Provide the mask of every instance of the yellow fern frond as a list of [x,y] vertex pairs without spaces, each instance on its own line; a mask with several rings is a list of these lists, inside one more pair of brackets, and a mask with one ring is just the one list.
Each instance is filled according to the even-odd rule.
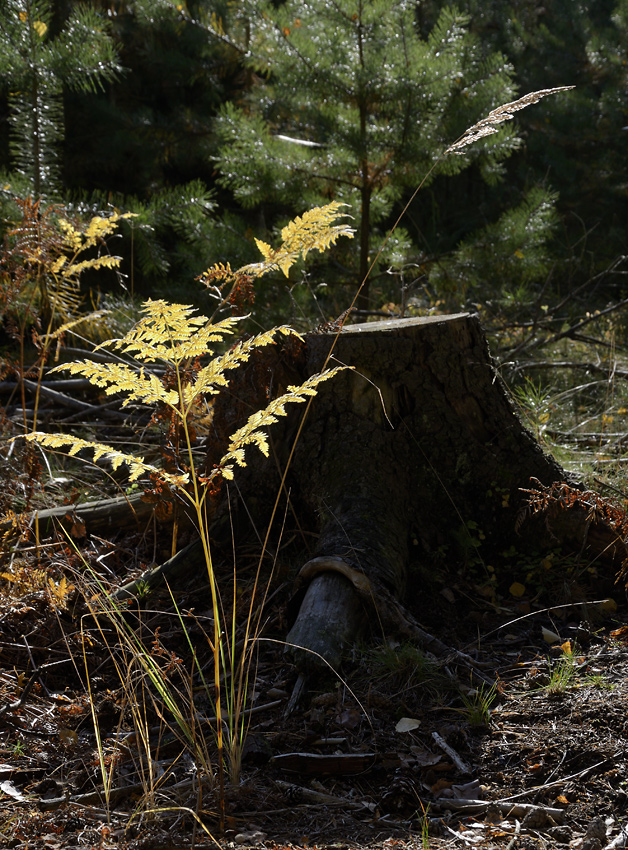
[[146,315],[121,339],[107,341],[98,347],[110,346],[131,354],[135,359],[152,362],[161,361],[175,365],[186,359],[213,353],[212,343],[222,341],[226,335],[232,334],[236,325],[243,317],[229,317],[215,324],[208,324],[208,318],[202,315],[193,315],[196,309],[189,305],[171,304],[163,300],[149,300],[142,305],[142,312]]
[[107,216],[93,216],[84,231],[77,230],[67,219],[59,219],[59,225],[65,236],[68,247],[77,253],[93,247],[115,231],[120,220],[135,217],[135,213],[127,213],[121,214],[115,211]]
[[136,370],[129,365],[121,363],[109,363],[103,364],[85,360],[60,365],[49,371],[69,371],[71,375],[83,374],[93,385],[104,389],[106,394],[125,393],[127,397],[120,403],[122,407],[126,406],[132,401],[138,401],[147,404],[163,403],[171,407],[177,407],[179,400],[179,394],[174,390],[167,390],[157,376],[145,372],[143,368]]
[[232,282],[235,278],[235,273],[231,268],[230,264],[216,263],[199,276],[198,280],[207,287],[216,286],[221,287],[227,282]]
[[67,257],[64,255],[60,255],[52,264],[49,269],[50,273],[54,275],[58,275],[67,262]]
[[229,381],[224,373],[236,368],[248,360],[252,350],[274,343],[276,334],[291,335],[303,339],[297,332],[287,326],[280,326],[250,339],[239,342],[231,349],[217,357],[199,371],[194,381],[185,387],[183,391],[183,399],[186,410],[200,394],[214,395],[218,392],[219,388],[227,386]]
[[302,217],[297,217],[282,229],[281,235],[283,242],[281,250],[292,253],[301,254],[304,260],[310,250],[316,250],[323,252],[336,242],[339,237],[343,235],[353,238],[354,230],[346,224],[331,226],[341,213],[341,208],[348,205],[338,202],[333,202],[325,206],[316,208],[304,213]]
[[259,239],[255,238],[255,242],[258,248],[266,261],[271,260],[272,256],[274,252],[271,246]]
[[145,463],[142,457],[138,457],[121,452],[108,445],[79,438],[71,435],[61,434],[47,434],[39,432],[34,432],[25,435],[25,439],[39,444],[47,448],[58,449],[69,446],[68,455],[73,456],[85,449],[92,450],[94,463],[104,458],[110,462],[114,471],[118,469],[124,464],[129,467],[129,481],[133,482],[139,479],[142,475],[150,473],[156,474],[166,482],[172,486],[181,488],[188,483],[188,474],[172,475],[150,464]]
[[69,249],[75,252],[79,251],[81,249],[83,242],[81,232],[73,226],[70,222],[62,218],[59,221],[59,227],[63,234],[64,235],[66,244]]
[[325,251],[342,235],[353,239],[354,231],[348,224],[333,225],[341,214],[341,208],[348,205],[338,202],[333,202],[322,207],[316,207],[291,221],[282,231],[282,245],[274,250],[266,243],[257,239],[255,241],[264,258],[262,262],[248,265],[241,268],[235,273],[259,277],[270,271],[280,269],[287,277],[290,268],[300,257],[305,259],[310,250]]
[[119,266],[121,261],[120,257],[108,255],[103,256],[67,265],[63,270],[64,276],[76,276],[80,274],[86,269],[95,270],[101,268],[115,268]]
[[111,234],[116,228],[117,216],[111,216],[107,218],[99,216],[94,216],[90,221],[84,233],[84,249],[93,246],[100,240]]
[[230,438],[228,450],[217,466],[224,478],[231,480],[233,475],[234,466],[246,467],[245,448],[250,445],[256,445],[266,457],[269,453],[268,438],[264,429],[277,422],[279,417],[286,415],[286,405],[293,403],[304,403],[308,397],[316,395],[318,386],[349,366],[334,368],[312,376],[299,386],[289,386],[286,393],[270,402],[266,408],[251,415],[244,426],[236,431]]
[[77,317],[79,314],[82,301],[82,297],[78,280],[65,274],[63,274],[58,277],[50,279],[47,286],[47,299],[53,310],[56,317],[62,321],[67,321]]
[[50,334],[50,339],[57,339],[66,332],[85,322],[93,322],[94,320],[98,320],[111,312],[108,310],[101,310],[99,311],[93,311],[93,312],[69,321],[63,324]]

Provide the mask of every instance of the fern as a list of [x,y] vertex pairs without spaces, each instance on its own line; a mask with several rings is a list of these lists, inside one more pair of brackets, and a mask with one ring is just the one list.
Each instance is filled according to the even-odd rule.
[[246,466],[244,448],[249,445],[256,445],[266,458],[269,454],[269,447],[266,433],[263,429],[277,422],[279,417],[286,415],[286,405],[290,403],[301,403],[316,395],[317,387],[324,381],[329,379],[346,367],[336,367],[310,377],[301,386],[289,386],[287,392],[270,403],[264,410],[254,413],[243,427],[237,430],[231,437],[228,450],[221,460],[218,466],[224,478],[233,479],[233,465]]
[[[186,499],[194,511],[206,565],[212,601],[213,635],[210,644],[213,656],[213,690],[219,781],[219,805],[224,809],[224,742],[226,729],[232,769],[237,774],[244,732],[242,713],[250,671],[252,639],[249,632],[253,608],[252,602],[242,651],[236,645],[235,605],[230,626],[225,620],[225,610],[213,566],[206,511],[206,497],[216,489],[211,482],[234,478],[234,468],[246,466],[246,450],[253,445],[266,457],[270,453],[267,429],[285,415],[288,404],[303,403],[316,394],[318,386],[346,367],[338,367],[310,377],[301,386],[289,386],[285,393],[254,414],[230,437],[225,454],[207,475],[198,474],[195,466],[193,417],[207,396],[214,396],[229,383],[228,373],[244,364],[255,349],[272,344],[278,335],[299,335],[288,327],[279,327],[238,343],[220,354],[215,350],[237,329],[238,319],[233,316],[214,323],[188,305],[170,303],[163,300],[147,300],[142,307],[143,317],[124,337],[101,344],[99,348],[110,347],[131,356],[136,363],[120,362],[98,363],[87,360],[58,366],[52,371],[69,370],[72,375],[82,375],[108,395],[121,392],[123,406],[135,401],[151,405],[168,421],[173,449],[167,459],[173,472],[146,463],[143,458],[116,450],[110,445],[65,434],[28,433],[26,439],[52,449],[65,448],[71,456],[88,449],[96,461],[107,459],[115,470],[126,464],[131,482],[145,478],[160,479]],[[253,269],[233,273],[249,279],[277,267],[286,273],[292,263],[312,250],[323,250],[348,230],[345,225],[333,226],[339,205],[333,205],[307,213],[282,231],[283,244],[275,253],[266,245],[262,251],[265,259]],[[98,239],[99,224],[81,234],[69,227],[64,231],[76,254],[90,238]],[[149,371],[150,362],[167,366],[163,380]],[[171,712],[178,718],[176,704],[172,701]],[[65,585],[54,598],[65,597]],[[229,267],[222,266],[217,271],[223,276]],[[151,668],[147,672],[159,689]],[[223,717],[223,696],[228,722]],[[210,356],[208,364],[200,359]]]
[[[52,326],[73,321],[78,318],[82,301],[80,278],[84,270],[113,269],[119,266],[120,258],[103,251],[107,237],[114,233],[120,221],[130,216],[116,212],[106,216],[95,216],[87,223],[69,217],[62,206],[55,205],[43,206],[40,200],[34,201],[29,198],[25,200],[15,199],[20,208],[22,219],[7,235],[13,244],[3,260],[5,288],[11,292],[10,298],[4,299],[36,307],[48,328],[47,333],[51,333]],[[86,252],[92,252],[96,248],[101,254],[85,259]]]
[[68,456],[74,456],[84,449],[93,451],[95,462],[104,459],[109,460],[114,471],[118,469],[124,464],[129,467],[129,482],[137,481],[142,475],[153,473],[157,475],[169,484],[178,487],[184,486],[188,481],[188,475],[171,475],[152,465],[145,463],[142,457],[138,457],[121,452],[108,445],[97,442],[86,440],[66,434],[48,434],[40,432],[33,432],[25,435],[26,440],[38,443],[46,448],[59,449],[69,445]]
[[[229,384],[228,373],[244,364],[254,350],[274,343],[278,335],[302,337],[289,327],[281,326],[239,342],[223,353],[216,353],[216,348],[235,333],[240,317],[233,316],[214,322],[187,305],[149,299],[142,306],[143,317],[123,338],[105,341],[97,349],[109,347],[131,356],[138,363],[77,361],[55,367],[52,372],[69,371],[71,375],[81,375],[108,395],[123,394],[122,407],[135,403],[165,408],[173,420],[181,423],[187,435],[187,469],[175,476],[144,462],[143,458],[120,452],[105,444],[62,434],[30,433],[27,439],[54,449],[69,446],[70,456],[86,448],[93,451],[95,461],[105,458],[117,469],[123,464],[128,465],[131,482],[145,475],[156,475],[194,500],[199,499],[188,427],[192,416],[205,397],[215,395]],[[277,250],[257,241],[264,259],[259,263],[232,272],[229,265],[215,266],[215,276],[225,278],[258,277],[274,269],[280,269],[286,274],[293,263],[313,250],[324,251],[343,235],[353,236],[353,231],[345,224],[335,224],[342,204],[334,202],[324,207],[312,209],[282,229],[282,244]],[[234,466],[246,466],[245,449],[252,445],[268,456],[267,428],[286,415],[287,404],[301,403],[315,395],[318,385],[338,372],[340,367],[311,377],[300,386],[290,386],[284,394],[253,415],[229,440],[227,451],[204,484],[219,474],[226,479],[232,479]],[[75,258],[107,236],[121,216],[115,212],[109,219],[95,217],[84,231],[65,219],[61,220],[65,243],[74,253],[67,263],[58,258],[55,269],[70,280],[81,265]],[[164,381],[148,370],[150,363],[165,365],[175,379]],[[189,370],[189,365],[209,355],[209,362]],[[193,487],[193,497],[185,488]]]
[[[341,209],[348,205],[338,202],[333,202],[321,207],[316,207],[291,221],[281,232],[282,243],[276,250],[263,240],[255,239],[256,244],[263,257],[262,261],[244,266],[235,271],[227,264],[218,263],[208,269],[199,279],[207,287],[214,290],[221,298],[221,306],[228,301],[235,302],[234,293],[243,288],[245,299],[252,300],[250,289],[251,281],[273,271],[280,271],[287,277],[291,267],[301,258],[305,259],[310,251],[325,251],[335,244],[340,235],[353,238],[354,230],[346,223],[334,224],[341,214]],[[224,295],[224,288],[231,284],[228,294]]]
[[[203,396],[216,394],[230,383],[226,373],[242,365],[255,349],[274,343],[276,334],[300,336],[294,331],[282,326],[240,342],[226,352],[217,356],[176,388],[166,386],[162,380],[144,368],[118,362],[98,363],[88,360],[56,366],[51,372],[66,370],[72,375],[81,375],[109,395],[121,393],[125,396],[121,403],[123,407],[133,402],[165,406],[179,421],[186,423],[196,402]],[[191,306],[150,300],[143,305],[144,318],[121,339],[105,342],[99,348],[109,345],[133,356],[143,362],[160,362],[170,367],[181,377],[186,361],[214,353],[214,344],[223,341],[226,335],[234,333],[238,319],[232,316],[212,325],[205,316],[195,315]],[[220,473],[227,479],[233,479],[233,465],[245,466],[245,447],[255,445],[268,456],[268,439],[264,429],[278,421],[278,417],[286,415],[286,404],[299,403],[316,394],[316,386],[334,375],[339,369],[333,369],[307,379],[300,387],[290,386],[285,394],[274,400],[264,409],[253,414],[244,426],[231,436],[227,452],[210,478]],[[169,484],[181,489],[191,481],[188,474],[172,475],[146,463],[140,458],[117,451],[107,445],[62,434],[44,434],[36,432],[26,438],[54,449],[69,446],[69,455],[75,455],[83,449],[92,449],[95,461],[104,458],[112,463],[114,470],[125,464],[129,467],[131,482],[145,474],[156,474]]]
[[[217,356],[182,384],[180,389],[167,388],[159,378],[144,369],[125,363],[97,363],[90,360],[72,362],[55,367],[51,372],[67,370],[72,375],[81,375],[89,380],[93,385],[104,389],[106,394],[124,393],[123,407],[134,401],[150,405],[165,404],[177,417],[184,419],[200,395],[216,395],[220,388],[228,386],[228,379],[225,373],[241,365],[248,360],[253,350],[273,343],[277,334],[300,336],[288,327],[282,326],[240,342],[225,353]],[[216,343],[222,343],[226,335],[234,333],[239,317],[229,317],[213,325],[204,315],[194,315],[194,309],[188,305],[172,304],[162,300],[147,300],[141,310],[147,315],[121,339],[105,341],[98,349],[110,346],[133,356],[137,361],[161,363],[180,373],[188,361],[214,353]]]
[[353,230],[346,224],[331,226],[338,216],[340,208],[348,205],[337,202],[333,202],[323,207],[315,208],[296,218],[281,230],[282,245],[274,250],[266,243],[257,239],[255,241],[264,258],[263,262],[244,267],[244,273],[260,276],[272,270],[280,269],[287,278],[290,267],[301,257],[305,259],[310,250],[317,250],[323,252],[333,245],[341,235],[353,236]]
[[[115,211],[109,216],[94,216],[85,227],[77,221],[72,222],[68,218],[60,217],[57,223],[63,237],[57,257],[49,257],[41,266],[47,285],[46,297],[54,313],[64,321],[76,316],[82,300],[80,290],[80,276],[86,269],[95,270],[106,268],[113,269],[119,266],[121,258],[107,253],[87,259],[78,259],[93,248],[102,248],[107,237],[113,234],[117,228],[119,221],[131,217],[129,213],[121,214]],[[40,262],[39,255],[27,257],[34,264]]]

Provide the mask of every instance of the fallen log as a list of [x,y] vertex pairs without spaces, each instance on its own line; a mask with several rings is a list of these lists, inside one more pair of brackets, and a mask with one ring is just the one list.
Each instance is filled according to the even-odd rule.
[[83,528],[83,533],[75,536],[82,536],[86,533],[106,534],[132,528],[141,528],[152,520],[155,510],[155,504],[144,501],[141,494],[132,494],[77,504],[64,505],[49,509],[38,510],[12,518],[4,518],[0,520],[0,532],[7,532],[23,523],[30,527],[38,526],[41,535],[52,533],[58,523],[68,530]]

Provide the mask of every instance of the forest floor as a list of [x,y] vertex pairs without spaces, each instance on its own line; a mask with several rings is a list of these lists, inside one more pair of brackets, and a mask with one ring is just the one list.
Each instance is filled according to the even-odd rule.
[[[628,846],[628,634],[625,598],[608,576],[603,588],[595,579],[567,590],[582,601],[545,611],[548,594],[495,603],[457,572],[424,592],[411,589],[409,607],[427,631],[470,655],[496,687],[473,685],[465,667],[427,661],[417,648],[369,633],[343,664],[342,677],[313,683],[293,711],[285,712],[297,675],[279,642],[261,642],[240,782],[227,788],[225,833],[218,835],[215,786],[199,783],[195,764],[158,700],[152,702],[142,669],[118,647],[103,625],[89,618],[84,597],[73,586],[56,584],[20,593],[10,581],[0,601],[0,847],[25,850],[115,847],[136,850],[200,847],[329,848],[335,850],[366,848],[580,848],[584,850]],[[190,677],[190,645],[179,623],[183,622],[206,670],[212,658],[202,647],[203,622],[211,613],[204,584],[177,593],[180,619],[165,592],[129,615],[177,692]],[[282,639],[290,616],[291,582],[279,581],[266,605],[264,637]],[[108,575],[122,574],[138,541],[128,537],[105,550]],[[81,541],[93,564],[104,563],[103,540]],[[602,610],[594,602],[610,590],[617,604]],[[58,544],[51,557],[72,558],[71,547]],[[198,732],[211,750],[212,733],[199,727]],[[556,597],[562,579],[558,575],[549,595]],[[103,772],[108,776],[109,794],[103,793]],[[196,709],[209,713],[199,696]],[[129,666],[116,669],[114,659]]]

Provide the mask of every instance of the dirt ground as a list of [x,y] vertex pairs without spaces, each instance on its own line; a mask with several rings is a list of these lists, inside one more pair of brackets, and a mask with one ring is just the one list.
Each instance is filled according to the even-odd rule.
[[[147,700],[144,729],[139,731],[108,647],[112,645],[102,627],[85,617],[86,606],[74,588],[56,605],[49,589],[22,594],[5,593],[0,600],[0,793],[0,846],[17,850],[118,847],[139,850],[197,846],[288,848],[504,848],[570,847],[593,850],[628,846],[627,713],[628,634],[624,591],[613,593],[619,606],[594,604],[596,583],[579,592],[588,602],[543,611],[543,598],[492,601],[456,579],[415,598],[413,610],[426,629],[474,659],[488,683],[473,681],[468,669],[453,662],[434,664],[413,647],[371,632],[346,660],[341,678],[312,682],[292,712],[285,712],[297,677],[280,644],[290,610],[291,583],[282,583],[272,595],[259,656],[240,783],[226,788],[225,833],[218,834],[215,787],[201,782],[194,761],[169,728],[167,713]],[[164,593],[138,614],[138,629],[149,638],[154,656],[172,663],[172,683],[189,668],[189,650]],[[207,612],[206,589],[200,586],[178,598],[191,637]],[[109,805],[105,799],[96,728],[110,785]],[[98,714],[96,725],[90,709],[90,691]]]

